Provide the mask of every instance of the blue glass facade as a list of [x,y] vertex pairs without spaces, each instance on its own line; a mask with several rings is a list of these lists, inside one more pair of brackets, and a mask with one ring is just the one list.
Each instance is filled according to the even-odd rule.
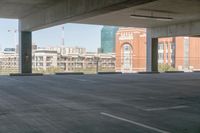
[[101,31],[101,52],[104,53],[111,53],[115,52],[116,38],[116,32],[118,31],[118,27],[112,26],[104,26]]

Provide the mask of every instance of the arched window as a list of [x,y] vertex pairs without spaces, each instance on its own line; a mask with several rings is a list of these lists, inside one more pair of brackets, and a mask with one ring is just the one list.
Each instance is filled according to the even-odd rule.
[[131,45],[126,43],[126,45],[125,43],[121,49],[122,55],[122,59],[121,57],[122,61],[122,67],[123,71],[127,72],[125,71],[131,71],[132,69],[132,60],[133,50],[131,46]]

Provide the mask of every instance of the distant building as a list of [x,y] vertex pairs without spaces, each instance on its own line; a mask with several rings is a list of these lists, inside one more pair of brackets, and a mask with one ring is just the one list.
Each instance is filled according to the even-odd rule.
[[19,53],[19,45],[16,45],[16,53]]
[[35,52],[33,51],[37,50],[37,45],[36,44],[32,44],[32,51]]
[[75,54],[82,54],[86,53],[86,48],[74,47],[51,47],[47,48],[43,48],[47,50],[51,50],[58,51],[56,52],[62,55]]
[[101,52],[104,53],[114,53],[115,51],[115,47],[116,41],[115,43],[116,39],[116,32],[118,31],[118,27],[110,26],[104,26],[101,31]]
[[16,52],[15,48],[5,48],[4,51],[5,55],[7,52],[7,54],[11,53],[15,53]]
[[[97,65],[103,70],[113,70],[121,72],[128,73],[142,71],[146,71],[146,30],[139,28],[120,28],[116,34],[116,52],[114,53],[87,52],[85,48],[75,47],[59,47],[39,48],[35,45],[33,45],[32,58],[32,66],[34,70],[39,70],[46,71],[52,68],[59,68],[59,70],[69,72],[87,70],[96,70]],[[158,42],[158,64],[164,64],[169,65],[173,67],[177,70],[184,71],[191,71],[200,70],[200,38],[194,37],[177,37],[175,38],[160,38]],[[4,51],[0,52],[0,73],[5,71],[10,72],[17,72],[19,68],[19,54],[15,48],[5,48]]]
[[[187,51],[185,51],[184,56],[185,54],[184,58],[186,57],[187,59],[187,55],[189,56],[188,63],[189,61],[189,69],[195,71],[193,70],[198,70],[199,72],[200,68],[200,38],[196,37],[189,37],[189,48],[188,46],[189,50]],[[184,48],[187,49],[187,39],[185,42]],[[187,61],[186,59],[185,63],[187,62]]]
[[50,68],[58,68],[62,71],[71,72],[79,70],[88,69],[93,69],[97,67],[97,60],[98,62],[99,67],[104,68],[108,68],[114,70],[115,68],[115,54],[111,53],[107,54],[98,54],[94,52],[86,52],[86,49],[84,48],[74,47],[51,47],[53,48],[39,49],[34,52],[33,53],[33,68],[36,70],[43,70],[45,71],[49,69]]
[[[100,54],[93,52],[87,52],[83,49],[79,49],[79,52],[68,52],[67,54],[63,54],[59,57],[58,58],[58,66],[64,71],[70,71],[68,72],[84,69],[93,69],[97,67],[97,61],[99,67],[104,68],[115,69],[115,54],[111,53],[107,54],[104,54],[100,53]],[[73,51],[75,51],[76,48],[75,47]]]
[[145,29],[137,28],[120,28],[117,33],[116,36],[116,71],[124,72],[127,73],[132,72],[145,71],[146,69],[146,33]]
[[183,71],[189,71],[196,70],[200,70],[200,38],[194,37],[177,37],[175,38],[163,38],[159,39],[158,52],[158,63],[161,64],[167,64],[172,66],[178,70]]
[[102,52],[101,48],[97,48],[97,53],[102,53]]
[[[176,39],[178,38],[161,38],[159,39],[158,50],[158,63],[161,64],[167,64],[173,67],[175,67],[176,59],[177,59],[176,52],[177,54],[176,49]],[[180,52],[183,49],[179,49]]]
[[58,56],[57,51],[47,50],[35,50],[32,57],[32,65],[33,69],[39,70],[43,70],[45,71],[49,68],[57,68],[57,60]]
[[0,71],[3,72],[18,72],[19,64],[19,55],[17,53],[13,52],[13,48],[11,51],[7,49],[6,51],[0,53]]
[[[37,50],[37,45],[36,44],[32,44],[32,51],[35,52],[33,51]],[[19,45],[16,45],[16,53],[19,53]]]
[[[194,37],[176,37],[172,38],[159,38],[158,45],[158,64],[165,64],[171,66],[177,70],[182,71],[189,71],[200,70],[200,38]],[[146,33],[145,29],[133,28],[120,28],[117,33],[116,36],[116,71],[127,72],[132,72],[145,71],[146,69]]]

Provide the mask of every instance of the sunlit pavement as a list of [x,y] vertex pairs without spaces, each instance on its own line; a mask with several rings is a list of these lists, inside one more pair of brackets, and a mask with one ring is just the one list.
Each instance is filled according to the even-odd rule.
[[181,73],[179,74],[146,74],[106,75],[90,75],[58,76],[18,77],[0,76],[0,133],[155,133],[200,133],[200,73]]

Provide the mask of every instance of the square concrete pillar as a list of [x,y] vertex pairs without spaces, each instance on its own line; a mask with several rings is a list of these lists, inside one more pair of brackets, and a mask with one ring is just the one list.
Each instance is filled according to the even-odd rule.
[[158,38],[152,38],[151,34],[151,30],[149,27],[147,30],[147,50],[146,48],[147,52],[147,59],[146,57],[147,61],[146,61],[147,63],[147,72],[158,72]]
[[152,68],[151,67],[152,61],[151,60],[152,54],[151,56],[152,50],[152,43],[151,30],[149,27],[146,32],[147,36],[146,38],[147,40],[146,39],[147,44],[145,45],[147,45],[146,50],[147,55],[146,56],[146,64],[147,62],[146,66],[146,70],[147,72],[151,72]]
[[152,38],[152,48],[151,52],[152,50],[151,63],[152,61],[151,66],[151,71],[154,72],[158,72],[158,38]]
[[19,44],[20,48],[19,46],[20,50],[20,72],[23,73],[32,73],[32,32],[28,31],[21,31],[20,34],[20,46]]

